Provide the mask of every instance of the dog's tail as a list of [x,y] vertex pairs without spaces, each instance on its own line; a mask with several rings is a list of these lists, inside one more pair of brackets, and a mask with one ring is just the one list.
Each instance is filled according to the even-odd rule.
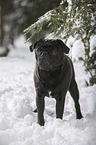
[[37,113],[37,111],[38,113],[37,108],[32,112]]

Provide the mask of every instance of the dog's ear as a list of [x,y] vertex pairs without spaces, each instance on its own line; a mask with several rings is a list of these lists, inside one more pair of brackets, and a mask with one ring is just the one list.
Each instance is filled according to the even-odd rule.
[[34,49],[33,45],[32,44],[29,48],[32,53]]
[[67,54],[68,54],[70,49],[64,44],[62,40],[58,39],[57,40],[58,44],[62,47],[64,52]]
[[37,46],[38,48],[38,44],[40,47],[40,43],[41,45],[44,41],[45,40],[41,39],[40,40],[36,42],[28,48],[31,50],[29,51],[33,52],[33,51]]
[[35,48],[37,44],[37,42],[35,42],[35,44],[30,46],[29,48],[32,53]]

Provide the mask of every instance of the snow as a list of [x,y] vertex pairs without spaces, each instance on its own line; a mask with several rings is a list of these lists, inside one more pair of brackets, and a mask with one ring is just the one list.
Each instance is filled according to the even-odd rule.
[[74,59],[78,60],[78,58],[82,57],[84,60],[84,47],[83,43],[79,40],[76,40],[73,45],[72,50],[72,57],[73,61]]
[[[55,117],[55,100],[51,98],[45,98],[46,105],[45,114],[45,126],[42,127],[37,124],[37,114],[32,111],[36,108],[35,97],[35,90],[34,86],[33,77],[35,62],[34,53],[30,53],[28,49],[30,43],[24,44],[25,38],[20,36],[14,43],[14,49],[11,49],[9,56],[4,58],[0,58],[0,145],[96,145],[96,98],[95,100],[96,94],[96,85],[87,87],[86,82],[90,76],[90,75],[85,72],[82,62],[75,62],[74,64],[76,75],[76,80],[77,80],[80,92],[80,100],[81,108],[84,118],[80,120],[75,120],[75,110],[73,101],[69,93],[67,93],[65,107],[65,111],[64,115],[63,120],[57,119]],[[74,48],[82,47],[79,42],[73,45]]]
[[92,54],[96,49],[94,49],[96,46],[96,35],[92,36],[91,37],[90,44],[91,48],[90,46],[91,51],[90,54],[91,56]]

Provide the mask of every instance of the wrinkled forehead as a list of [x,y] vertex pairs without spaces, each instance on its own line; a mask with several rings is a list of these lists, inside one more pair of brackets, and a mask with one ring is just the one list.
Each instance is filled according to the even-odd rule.
[[44,45],[46,44],[39,46],[37,48],[38,51],[42,51],[46,50],[47,51],[51,51],[53,47],[50,45]]
[[59,51],[60,49],[60,48],[56,43],[56,42],[49,40],[47,41],[43,42],[45,43],[38,44],[36,48],[38,52],[39,51],[44,51],[45,50],[50,52],[51,51],[54,49],[54,50]]

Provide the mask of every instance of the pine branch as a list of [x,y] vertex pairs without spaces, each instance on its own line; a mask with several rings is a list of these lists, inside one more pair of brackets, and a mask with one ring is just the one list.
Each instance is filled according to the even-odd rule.
[[[83,36],[86,30],[86,28],[91,29],[91,22],[94,20],[90,20],[92,19],[88,17],[88,13],[90,17],[90,13],[89,8],[90,7],[89,3],[88,3],[84,0],[82,2],[78,1],[78,2],[74,0],[74,1],[72,0],[72,4],[68,6],[68,5],[67,1],[63,1],[61,5],[56,8],[52,10],[49,11],[39,18],[38,21],[33,24],[26,29],[24,31],[25,35],[29,33],[31,33],[31,35],[27,40],[26,42],[30,40],[30,39],[44,31],[46,29],[50,30],[51,27],[51,29],[50,33],[53,33],[55,38],[56,35],[57,36],[59,36],[63,38],[67,38],[71,35],[73,36],[77,35],[77,39]],[[92,32],[94,31],[89,31]],[[62,35],[63,32],[63,37]],[[69,8],[70,7],[72,8]]]
[[56,33],[57,25],[59,28],[62,22],[63,24],[63,20],[62,17],[60,18],[61,15],[63,14],[63,17],[64,15],[62,12],[62,10],[64,10],[68,5],[68,3],[66,2],[62,3],[61,5],[54,9],[49,11],[39,18],[38,21],[37,21],[26,29],[24,31],[25,34],[23,35],[26,35],[31,32],[34,31],[35,31],[35,32],[31,34],[31,36],[27,39],[26,43],[27,42],[33,37],[35,37],[33,36],[39,33],[43,30],[45,25],[47,25],[47,29],[51,27],[54,29],[50,32],[53,32],[53,30],[55,34]]

